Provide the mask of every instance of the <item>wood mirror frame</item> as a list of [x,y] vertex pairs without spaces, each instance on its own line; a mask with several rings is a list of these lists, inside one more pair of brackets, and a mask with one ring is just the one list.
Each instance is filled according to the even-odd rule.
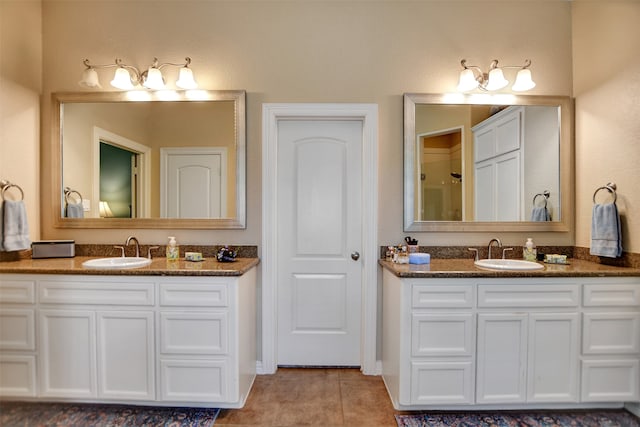
[[[560,96],[541,96],[498,94],[482,94],[474,95],[405,93],[404,97],[404,208],[403,229],[407,232],[489,232],[502,231],[525,232],[569,232],[572,227],[574,215],[574,151],[573,128],[573,101],[570,97]],[[560,201],[561,217],[559,221],[545,222],[518,221],[508,222],[452,221],[417,221],[414,212],[416,129],[415,113],[417,104],[446,105],[461,105],[465,104],[480,105],[537,105],[558,106],[560,110],[560,135],[559,172],[561,197]]]
[[[77,229],[121,229],[125,228],[160,229],[246,229],[246,93],[242,90],[217,91],[198,90],[173,92],[169,96],[162,92],[144,92],[140,91],[124,92],[88,92],[52,93],[52,121],[51,128],[52,157],[51,164],[53,177],[51,198],[54,214],[54,227]],[[63,144],[62,137],[63,107],[64,103],[131,102],[149,102],[234,101],[235,107],[236,185],[236,210],[234,218],[188,219],[166,218],[70,218],[62,217],[63,184],[62,155]]]

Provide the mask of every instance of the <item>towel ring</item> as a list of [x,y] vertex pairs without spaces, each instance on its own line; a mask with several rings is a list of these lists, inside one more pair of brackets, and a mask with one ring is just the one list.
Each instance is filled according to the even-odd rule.
[[1,193],[2,200],[5,200],[5,194],[8,189],[13,188],[17,188],[20,192],[21,196],[21,200],[24,200],[24,193],[21,187],[16,184],[6,181],[2,181],[2,189],[0,195]]
[[78,199],[77,203],[81,203],[83,202],[83,198],[81,194],[78,191],[70,189],[69,187],[65,187],[64,189],[64,193],[65,203],[69,204],[69,200],[68,197],[73,193],[74,193],[78,196],[79,200]]
[[535,207],[536,199],[539,196],[543,196],[544,198],[544,208],[546,208],[548,199],[550,196],[550,192],[547,190],[546,189],[543,193],[539,193],[535,195],[532,202]]
[[596,194],[601,190],[606,189],[608,192],[613,194],[614,199],[612,203],[616,203],[617,197],[617,192],[616,194],[617,186],[615,183],[608,183],[604,186],[602,186],[596,189],[593,195],[593,203],[596,204]]

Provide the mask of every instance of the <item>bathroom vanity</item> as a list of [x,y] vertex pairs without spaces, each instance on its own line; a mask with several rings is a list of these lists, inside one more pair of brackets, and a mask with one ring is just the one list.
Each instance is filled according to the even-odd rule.
[[473,260],[432,260],[432,264],[424,266],[398,265],[382,260],[383,274],[382,368],[384,381],[396,409],[436,409],[621,407],[627,402],[640,402],[640,270],[611,267],[579,260],[571,260],[571,265],[548,265],[542,271],[519,272],[500,272],[480,270],[473,266]]
[[73,259],[43,260],[26,260],[0,264],[0,396],[7,398],[138,404],[142,405],[235,408],[243,406],[255,377],[256,365],[256,259],[239,259],[236,263],[222,264],[210,259],[202,263],[172,262],[157,258],[149,267],[127,270],[88,270],[81,265],[88,257],[77,257]]

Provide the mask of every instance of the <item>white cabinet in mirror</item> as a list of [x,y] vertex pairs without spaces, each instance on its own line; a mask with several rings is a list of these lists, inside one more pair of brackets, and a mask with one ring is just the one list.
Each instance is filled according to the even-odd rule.
[[246,154],[245,91],[197,91],[198,97],[190,96],[193,91],[173,92],[171,98],[160,92],[144,92],[145,100],[131,100],[127,92],[85,93],[58,93],[53,95],[54,109],[60,120],[53,123],[53,144],[59,147],[60,158],[53,158],[53,168],[59,181],[53,185],[61,191],[54,196],[56,226],[66,228],[132,228],[245,228],[245,160]]
[[[572,210],[572,100],[568,97],[492,95],[466,95],[404,94],[404,231],[568,231]],[[546,206],[549,216],[537,215]]]

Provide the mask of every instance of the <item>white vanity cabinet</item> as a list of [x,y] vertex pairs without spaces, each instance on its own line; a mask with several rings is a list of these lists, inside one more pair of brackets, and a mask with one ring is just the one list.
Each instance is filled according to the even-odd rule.
[[476,402],[484,404],[499,403],[551,402],[578,402],[579,348],[579,285],[553,279],[530,279],[523,283],[507,279],[498,284],[481,282],[477,285],[478,293],[477,392]]
[[28,278],[14,278],[3,281],[0,290],[0,396],[32,397],[36,396],[37,389],[36,380],[36,359],[35,292],[35,281]]
[[256,366],[255,267],[240,276],[173,276],[0,274],[0,396],[27,397],[49,400],[64,400],[178,406],[243,407],[255,376]]
[[223,277],[193,278],[187,282],[169,279],[159,284],[158,343],[159,400],[170,402],[225,402],[232,404],[245,401],[255,375],[256,354],[255,333],[255,270],[251,270],[239,279],[231,279]]
[[640,401],[640,395],[640,304],[640,286],[631,284],[607,283],[608,279],[603,279],[602,283],[585,285],[583,297],[582,366],[582,376],[581,399],[586,402],[613,401]]
[[83,398],[145,400],[155,400],[154,363],[154,325],[155,283],[147,278],[112,277],[106,276],[48,276],[37,280],[39,309],[38,324],[39,328],[40,372],[40,396],[55,398]]
[[382,371],[385,383],[396,410],[411,409],[478,407],[497,408],[576,407],[607,403],[638,402],[640,385],[640,278],[611,277],[607,278],[401,278],[384,268],[383,273]]

